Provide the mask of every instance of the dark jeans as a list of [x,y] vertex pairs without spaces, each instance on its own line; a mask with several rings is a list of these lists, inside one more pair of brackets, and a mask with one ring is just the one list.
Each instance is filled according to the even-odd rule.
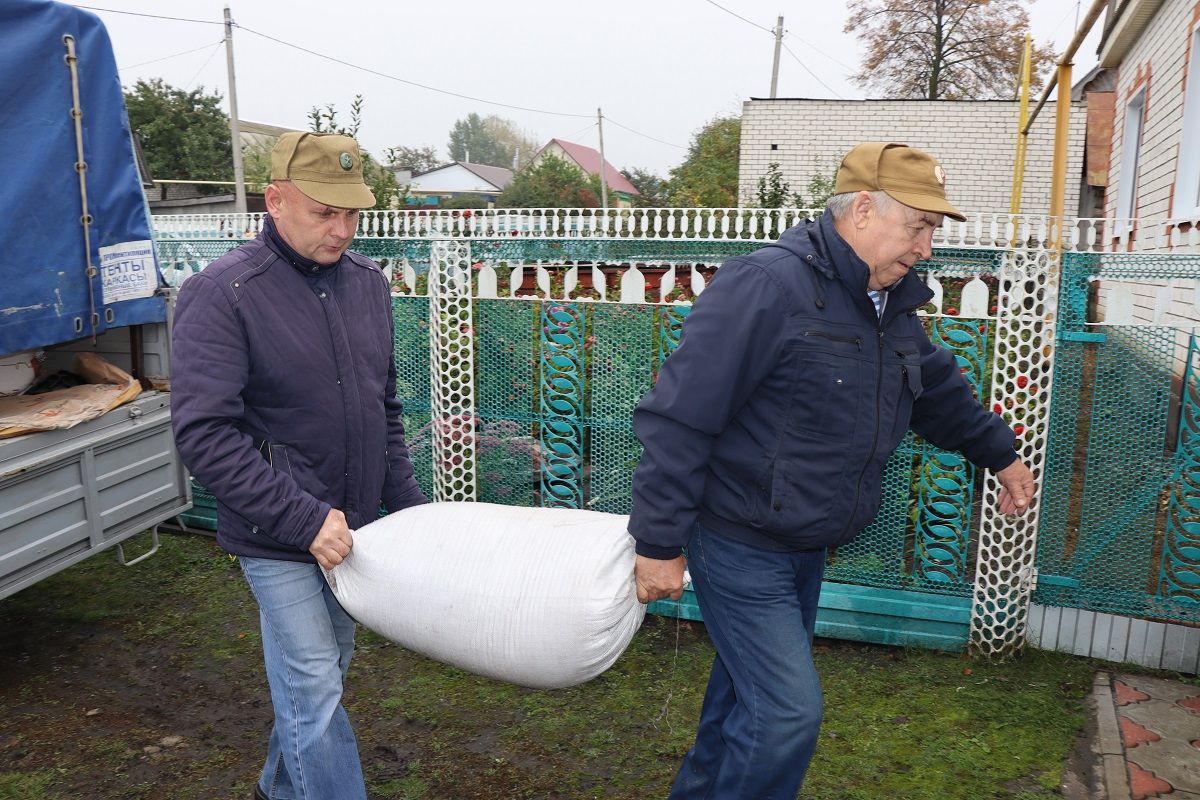
[[671,800],[795,800],[816,745],[823,709],[819,679],[812,658],[811,645],[826,554],[824,550],[783,553],[763,550],[720,535],[697,524],[687,547],[689,569],[706,627],[717,652],[703,704],[696,740],[684,759],[669,796]]

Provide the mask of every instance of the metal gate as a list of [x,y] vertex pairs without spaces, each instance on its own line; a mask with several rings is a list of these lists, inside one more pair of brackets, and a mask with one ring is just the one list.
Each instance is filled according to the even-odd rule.
[[1038,553],[1038,582],[1033,601],[1052,611],[1042,611],[1033,635],[1058,649],[1196,672],[1200,617],[1200,398],[1195,320],[1199,313],[1200,255],[1068,253],[1064,255],[1052,408]]

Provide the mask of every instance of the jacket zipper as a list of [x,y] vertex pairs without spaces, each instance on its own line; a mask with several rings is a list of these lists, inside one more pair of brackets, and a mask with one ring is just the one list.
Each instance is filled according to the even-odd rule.
[[838,336],[818,331],[806,331],[803,335],[807,337],[812,336],[838,342],[852,344],[861,350],[862,345],[862,341],[861,337],[856,337]]
[[849,513],[847,517],[847,523],[838,539],[844,540],[846,533],[853,521],[861,493],[861,488],[865,474],[873,459],[878,443],[880,427],[882,372],[884,341],[884,331],[880,326],[876,331],[877,335],[876,374],[874,428],[872,447],[856,482],[854,499]]

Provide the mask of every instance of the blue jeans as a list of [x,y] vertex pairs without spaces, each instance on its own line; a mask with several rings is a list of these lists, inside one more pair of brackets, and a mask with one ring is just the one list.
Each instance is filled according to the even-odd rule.
[[670,800],[795,800],[817,742],[823,710],[821,687],[812,657],[811,647],[826,551],[770,552],[734,540],[697,525],[687,546],[688,566],[705,624],[716,650],[694,746],[686,754],[669,796]]
[[344,679],[353,653],[355,622],[340,606],[316,564],[243,557],[238,560],[259,607],[265,665],[275,717],[266,762],[258,786],[273,800],[366,800],[366,791],[355,737],[341,701]]

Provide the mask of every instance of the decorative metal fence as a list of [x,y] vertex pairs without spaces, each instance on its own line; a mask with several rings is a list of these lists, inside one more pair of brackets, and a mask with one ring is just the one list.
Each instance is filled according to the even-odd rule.
[[[1090,389],[1102,361],[1128,373],[1150,334],[1132,332],[1101,361],[1078,355],[1097,342],[1070,338],[1071,331],[1094,337],[1080,313],[1080,289],[1101,263],[1095,255],[1069,254],[1062,263],[1067,291],[1059,304],[1059,260],[1037,242],[1037,220],[990,220],[943,231],[934,258],[921,266],[936,298],[923,312],[933,338],[953,351],[977,395],[1018,431],[1017,449],[1044,485],[1042,501],[1024,518],[1006,518],[996,510],[997,484],[959,457],[909,436],[887,466],[883,506],[871,527],[830,557],[827,634],[958,647],[967,641],[982,654],[1005,655],[1022,648],[1032,594],[1041,603],[1088,606],[1194,622],[1198,572],[1195,405],[1200,391],[1184,396],[1188,425],[1179,425],[1178,446],[1163,447],[1179,396],[1162,361],[1143,368],[1156,374],[1155,391],[1140,389],[1133,373],[1111,379],[1113,395]],[[641,215],[562,210],[424,216],[389,211],[366,216],[353,248],[378,260],[393,276],[396,354],[410,444],[422,486],[438,498],[629,512],[629,481],[641,450],[629,424],[632,410],[677,342],[692,299],[726,258],[754,250],[797,219],[778,210],[729,210]],[[240,242],[215,231],[256,229],[253,218],[213,218],[191,233],[175,218],[156,218],[160,266],[175,283]],[[892,621],[874,633],[851,630],[833,614],[851,614],[852,626],[886,606],[917,617],[922,604],[931,608],[921,626]],[[960,632],[920,632],[961,613]],[[963,246],[967,233],[990,244],[1020,241],[1024,246]],[[687,602],[657,610],[695,616]],[[1184,387],[1195,383],[1192,345]],[[1152,519],[1141,496],[1165,509]],[[1077,464],[1082,457],[1088,465],[1084,493]],[[1114,489],[1114,475],[1133,485]],[[1084,424],[1087,436],[1067,429]]]
[[1149,323],[1102,323],[1097,291],[1103,282],[1109,309],[1124,306],[1134,284],[1150,280],[1181,282],[1179,287],[1165,282],[1158,296],[1189,292],[1195,299],[1200,280],[1200,255],[1068,254],[1063,257],[1063,285],[1042,516],[1036,599],[1041,604],[1170,621],[1200,623],[1200,381],[1196,329],[1154,324],[1149,308],[1145,316]]

